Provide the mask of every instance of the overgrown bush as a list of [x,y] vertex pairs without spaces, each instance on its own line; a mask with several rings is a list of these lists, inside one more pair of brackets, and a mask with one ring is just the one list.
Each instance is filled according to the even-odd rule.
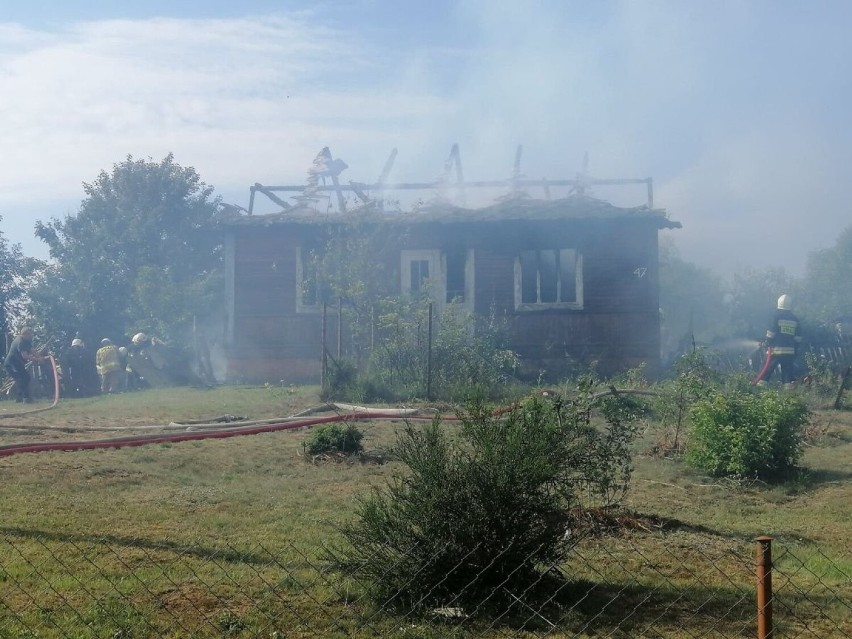
[[375,594],[409,606],[453,605],[472,610],[533,596],[548,567],[563,560],[571,547],[572,511],[583,504],[583,495],[604,503],[622,495],[630,477],[629,454],[621,439],[632,437],[632,432],[621,423],[622,413],[610,407],[615,422],[603,433],[591,425],[592,396],[587,387],[577,401],[531,398],[502,417],[495,416],[480,402],[471,402],[461,414],[459,431],[437,418],[425,428],[408,427],[400,435],[394,452],[407,469],[360,501],[356,521],[343,529],[349,545],[338,559],[346,573],[362,575],[374,588]]
[[652,403],[664,431],[661,440],[657,444],[662,454],[678,454],[682,452],[683,442],[683,435],[692,406],[701,399],[707,398],[722,385],[721,377],[707,363],[704,349],[697,348],[679,357],[674,364],[672,378],[658,385],[659,394]]
[[351,454],[363,451],[363,433],[353,424],[342,425],[337,423],[322,424],[314,428],[303,445],[304,449],[308,454],[315,455],[332,452]]
[[809,409],[801,400],[791,395],[773,392],[751,393],[737,391],[728,393],[719,392],[709,399],[697,402],[691,410],[692,430],[687,452],[687,462],[716,476],[757,477],[767,480],[780,478],[795,467],[800,458],[803,435],[810,416]]
[[348,368],[340,376],[334,366],[330,367],[328,396],[358,401],[394,401],[416,397],[461,401],[473,395],[484,395],[494,399],[504,396],[513,372],[518,363],[516,355],[506,347],[507,340],[502,325],[492,314],[478,319],[455,304],[448,305],[440,317],[433,317],[432,353],[429,359],[428,298],[414,299],[398,296],[381,298],[376,307],[375,345],[369,360],[358,370],[357,377],[353,379]]

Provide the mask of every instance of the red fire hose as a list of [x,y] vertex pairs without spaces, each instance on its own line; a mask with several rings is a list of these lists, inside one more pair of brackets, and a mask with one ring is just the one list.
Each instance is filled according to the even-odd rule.
[[[433,420],[435,415],[389,414],[385,411],[358,411],[322,417],[314,417],[302,419],[282,418],[281,422],[246,425],[201,432],[156,433],[92,440],[9,444],[0,446],[0,458],[22,453],[33,453],[53,451],[74,451],[113,448],[120,448],[162,443],[171,443],[212,439],[221,439],[239,436],[298,429],[321,424],[352,421],[389,419],[402,420]],[[655,394],[646,391],[626,390],[612,389],[595,395],[594,398],[620,393]],[[510,406],[496,409],[492,414],[496,417],[501,416],[519,404],[516,403]],[[442,421],[458,421],[460,417],[452,416],[441,416]],[[543,391],[541,394],[546,396],[553,391]]]
[[[0,457],[10,456],[19,453],[57,451],[73,451],[112,448],[119,448],[161,443],[169,443],[210,439],[220,439],[244,435],[249,435],[295,429],[322,424],[335,422],[377,419],[403,419],[399,416],[389,417],[386,413],[376,412],[360,412],[346,414],[311,418],[295,421],[229,428],[213,431],[139,435],[95,440],[18,444],[11,444],[0,446]],[[432,420],[431,416],[405,416],[404,419]],[[457,419],[452,417],[443,417],[444,421]]]
[[756,385],[762,380],[764,376],[770,368],[772,361],[772,353],[771,348],[767,346],[766,350],[766,354],[765,358],[764,363],[760,371],[757,375],[752,382],[752,385]]

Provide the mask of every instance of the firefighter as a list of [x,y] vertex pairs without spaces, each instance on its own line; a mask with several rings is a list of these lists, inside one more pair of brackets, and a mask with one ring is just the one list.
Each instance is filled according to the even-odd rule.
[[121,390],[120,386],[121,376],[120,355],[117,347],[109,339],[105,338],[101,340],[101,346],[96,353],[96,367],[101,379],[101,392],[105,394],[118,392]]
[[788,294],[782,294],[777,301],[777,308],[772,323],[766,333],[767,356],[769,360],[758,376],[757,384],[762,386],[767,384],[773,373],[776,365],[780,367],[781,376],[785,385],[789,386],[794,381],[794,364],[802,339],[799,320],[792,311],[792,300]]
[[81,338],[73,338],[71,345],[62,355],[61,359],[64,385],[66,395],[70,397],[81,397],[85,395],[86,381],[86,373],[85,369],[87,356],[85,344]]
[[119,379],[119,386],[121,391],[124,392],[129,389],[128,382],[128,372],[129,350],[124,346],[118,347],[120,372]]
[[48,358],[37,353],[32,349],[33,329],[29,327],[23,327],[12,342],[4,361],[4,367],[7,373],[15,380],[16,394],[16,402],[31,403],[30,389],[31,375],[26,369],[27,363],[40,361]]

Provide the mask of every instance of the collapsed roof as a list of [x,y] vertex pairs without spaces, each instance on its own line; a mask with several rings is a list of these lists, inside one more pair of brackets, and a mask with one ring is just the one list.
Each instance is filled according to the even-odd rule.
[[[442,176],[435,182],[394,184],[386,182],[397,153],[393,150],[377,182],[371,184],[349,181],[348,185],[340,183],[339,176],[348,166],[343,160],[333,158],[327,146],[322,150],[308,169],[308,177],[304,185],[276,186],[253,185],[248,209],[236,205],[224,204],[220,206],[219,222],[228,225],[326,224],[353,221],[384,223],[444,223],[448,224],[513,220],[563,220],[643,219],[662,229],[681,228],[681,223],[669,220],[665,210],[653,208],[653,183],[651,178],[598,180],[588,176],[585,159],[584,169],[575,179],[557,180],[529,180],[520,174],[521,146],[517,149],[513,176],[501,180],[464,182],[458,146],[453,145]],[[645,184],[647,188],[647,204],[633,207],[619,207],[590,195],[591,186]],[[389,206],[385,195],[396,191],[426,191],[431,195],[427,201],[419,200],[404,211],[397,202]],[[501,193],[492,204],[476,207],[465,206],[468,189],[493,190]],[[281,208],[276,212],[259,215],[254,213],[256,193],[264,195]],[[551,189],[567,188],[567,196],[551,198]],[[545,198],[535,198],[529,194],[531,189],[541,190]],[[288,202],[277,194],[290,192],[293,203]],[[337,207],[332,206],[331,193],[336,193]],[[347,205],[347,196],[355,198],[354,204]],[[324,201],[326,205],[324,212],[318,206]]]

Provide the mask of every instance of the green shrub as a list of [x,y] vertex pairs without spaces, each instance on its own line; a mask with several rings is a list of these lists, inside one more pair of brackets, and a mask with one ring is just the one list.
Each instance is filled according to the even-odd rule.
[[[426,396],[428,389],[431,399],[461,401],[468,396],[485,393],[491,400],[505,395],[518,364],[517,355],[507,348],[506,327],[494,312],[480,319],[455,304],[448,305],[440,317],[433,317],[431,360],[429,354],[428,299],[411,299],[403,297],[386,297],[377,305],[375,345],[368,362],[359,375],[359,383],[351,387],[351,397],[376,391],[380,392],[378,399],[390,401]],[[431,380],[427,380],[427,372],[431,372]],[[370,384],[361,384],[366,379]]]
[[659,444],[664,454],[680,454],[682,445],[681,435],[684,430],[686,419],[696,401],[707,396],[716,391],[722,383],[720,377],[707,363],[704,349],[698,348],[678,358],[673,367],[674,376],[657,387],[661,393],[651,402],[665,432]]
[[339,452],[349,454],[359,453],[363,450],[362,440],[364,435],[353,423],[343,426],[337,423],[331,423],[315,427],[303,445],[306,452],[312,455],[316,455],[331,452]]
[[803,434],[810,415],[808,408],[802,401],[791,395],[768,392],[756,394],[735,391],[728,393],[718,393],[709,399],[697,402],[691,410],[692,426],[691,436],[687,449],[687,461],[693,466],[704,470],[715,476],[757,477],[769,480],[779,478],[795,467],[800,458]]
[[[337,560],[343,572],[362,575],[378,595],[408,606],[458,605],[473,610],[533,596],[548,567],[563,560],[571,546],[572,510],[582,505],[582,496],[611,501],[630,478],[629,457],[624,459],[625,445],[612,452],[613,438],[632,436],[622,423],[601,433],[591,425],[591,392],[587,388],[579,400],[531,398],[502,417],[495,417],[481,402],[473,400],[459,416],[462,424],[457,433],[437,418],[424,428],[407,427],[400,435],[394,453],[408,468],[391,479],[384,489],[376,489],[360,501],[356,521],[343,529],[348,545]],[[610,406],[608,411],[620,420],[624,413]]]

